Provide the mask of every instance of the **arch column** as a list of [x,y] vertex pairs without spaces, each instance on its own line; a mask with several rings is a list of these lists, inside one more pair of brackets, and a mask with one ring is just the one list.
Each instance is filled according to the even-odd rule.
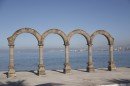
[[38,75],[45,75],[45,67],[43,63],[43,45],[39,45],[39,60],[38,71]]
[[66,44],[65,45],[65,62],[63,71],[66,75],[66,73],[70,73],[71,72],[71,68],[69,62],[69,43],[68,43]]
[[92,60],[92,44],[88,44],[88,62],[87,71],[90,72],[94,72],[95,71],[94,68]]
[[113,45],[111,43],[109,46],[109,51],[110,59],[108,67],[108,70],[111,71],[116,70],[116,67],[114,63],[113,54]]
[[9,48],[10,52],[10,61],[9,66],[8,77],[15,77],[16,76],[14,63],[14,45],[9,45],[10,50]]

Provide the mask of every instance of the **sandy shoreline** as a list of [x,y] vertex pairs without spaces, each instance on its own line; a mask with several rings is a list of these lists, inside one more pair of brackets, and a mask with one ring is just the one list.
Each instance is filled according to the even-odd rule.
[[101,85],[114,84],[118,83],[119,84],[126,83],[130,83],[130,68],[126,68],[122,67],[123,68],[117,68],[117,70],[115,71],[107,71],[107,69],[106,68],[100,69],[96,69],[94,73],[91,73],[85,72],[85,69],[74,70],[70,71],[73,73],[69,74],[64,74],[63,75],[62,70],[46,70],[46,75],[42,76],[38,76],[36,75],[36,71],[32,71],[28,72],[26,71],[22,71],[16,72],[16,75],[18,75],[14,78],[7,78],[7,74],[6,76],[7,71],[0,71],[0,86],[90,86]]

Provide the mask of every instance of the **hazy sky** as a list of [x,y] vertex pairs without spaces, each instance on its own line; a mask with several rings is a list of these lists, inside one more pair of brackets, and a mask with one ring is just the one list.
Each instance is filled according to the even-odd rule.
[[[130,43],[130,0],[0,0],[0,47],[1,49],[6,48],[8,48],[8,44],[7,37],[11,36],[15,31],[21,28],[27,27],[32,28],[36,30],[41,34],[44,32],[49,29],[55,28],[59,29],[63,31],[67,34],[72,31],[79,28],[82,29],[91,35],[95,31],[100,29],[108,31],[115,39],[115,44],[116,46],[121,45],[129,45]],[[37,41],[36,39],[33,35],[25,33],[20,35],[16,38],[15,45],[18,48],[33,48],[37,47]],[[49,47],[55,47],[57,48],[64,47],[62,38],[59,36],[55,34],[51,34],[49,35],[48,35],[44,43],[46,48]],[[87,43],[86,42],[83,36],[79,35],[74,35],[71,40],[70,42],[70,46],[73,47],[85,47]],[[106,38],[101,35],[98,35],[94,40],[93,46],[107,46],[107,42]]]

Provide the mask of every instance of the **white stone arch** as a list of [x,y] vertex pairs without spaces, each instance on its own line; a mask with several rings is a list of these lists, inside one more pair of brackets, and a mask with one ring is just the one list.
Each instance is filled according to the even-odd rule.
[[110,59],[108,67],[108,70],[111,71],[116,70],[116,67],[114,62],[113,53],[113,49],[114,39],[107,31],[103,30],[98,30],[91,35],[91,39],[90,40],[92,44],[93,42],[93,40],[95,36],[99,34],[105,36],[107,39],[109,47],[109,53]]
[[42,68],[42,73],[41,73],[43,76],[44,72],[44,68],[42,60],[42,54],[41,49],[43,45],[41,41],[41,36],[36,30],[29,28],[23,28],[18,30],[13,34],[13,35],[7,38],[8,40],[10,51],[10,62],[9,66],[8,77],[15,77],[16,76],[15,71],[14,58],[14,43],[17,36],[23,33],[27,33],[31,34],[35,36],[38,42],[39,48],[39,52],[40,50],[39,54],[40,58],[39,56],[40,60],[38,61],[40,61],[38,73],[38,75],[40,70],[40,73]]
[[46,39],[47,35],[52,34],[56,34],[62,37],[65,47],[65,62],[63,72],[66,73],[70,73],[71,70],[69,62],[69,55],[68,50],[69,52],[68,48],[69,44],[66,34],[62,31],[58,29],[52,29],[45,31],[42,35],[42,41],[44,45],[45,37]]
[[85,31],[80,29],[75,29],[77,30],[74,30],[68,34],[68,39],[70,42],[71,37],[76,34],[79,34],[85,37],[86,41],[88,45],[88,65],[86,69],[88,72],[94,72],[94,69],[92,61],[92,51],[91,46],[92,46],[90,42],[90,38],[89,34]]

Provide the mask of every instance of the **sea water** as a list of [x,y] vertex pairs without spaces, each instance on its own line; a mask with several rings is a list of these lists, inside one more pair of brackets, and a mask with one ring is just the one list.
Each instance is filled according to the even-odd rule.
[[[17,71],[20,70],[37,70],[39,62],[39,51],[37,50],[15,50],[14,55],[14,60],[15,68]],[[65,52],[45,52],[47,51],[43,52],[43,60],[45,67],[45,69],[50,70],[61,69],[61,71],[64,67],[65,59]],[[88,60],[88,51],[83,51],[81,52],[69,52],[69,61],[72,69],[86,69]],[[95,68],[106,68],[108,67],[108,63],[110,58],[109,57],[109,51],[94,51],[92,52],[93,64]],[[114,55],[115,66],[116,65],[118,67],[130,67],[130,51],[119,51],[121,52],[114,51],[113,55]],[[7,50],[0,50],[0,71],[6,71],[8,70],[9,62],[9,51]]]

